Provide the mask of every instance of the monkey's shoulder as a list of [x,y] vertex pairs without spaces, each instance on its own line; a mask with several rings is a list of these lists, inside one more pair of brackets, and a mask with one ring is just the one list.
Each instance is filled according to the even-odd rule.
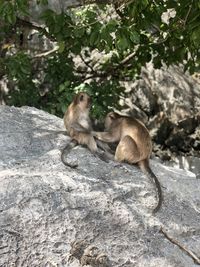
[[130,134],[141,136],[142,138],[149,139],[150,137],[149,131],[148,130],[144,124],[139,120],[135,118],[129,117],[127,117],[124,121],[122,128],[123,128],[129,131],[130,132],[132,133]]
[[138,128],[142,127],[145,127],[146,129],[146,127],[143,122],[138,119],[131,117],[127,117],[129,116],[123,118],[124,123],[130,126],[140,127]]

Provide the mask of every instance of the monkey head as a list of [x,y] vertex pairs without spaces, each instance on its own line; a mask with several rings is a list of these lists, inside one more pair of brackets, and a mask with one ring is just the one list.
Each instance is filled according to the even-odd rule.
[[85,92],[80,92],[75,96],[73,101],[74,105],[78,105],[82,110],[89,109],[90,109],[92,102],[91,97]]
[[112,129],[116,126],[117,126],[121,117],[120,115],[115,112],[110,112],[106,115],[105,122],[105,130],[108,131],[111,129]]

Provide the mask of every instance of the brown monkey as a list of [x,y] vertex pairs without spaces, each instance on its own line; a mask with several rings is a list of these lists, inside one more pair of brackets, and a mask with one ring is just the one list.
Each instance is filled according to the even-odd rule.
[[[106,154],[107,158],[106,159],[105,154],[98,151],[97,144],[94,138],[91,133],[92,129],[91,119],[90,121],[89,113],[91,105],[91,99],[88,94],[84,92],[79,92],[74,98],[72,102],[67,109],[64,116],[64,124],[66,128],[68,135],[73,139],[63,150],[61,154],[61,159],[64,164],[74,168],[77,167],[77,164],[70,164],[64,161],[64,154],[67,150],[67,154],[74,147],[78,145],[78,144],[85,145],[89,148],[91,152],[98,155],[102,160],[106,161],[110,157],[109,150]],[[102,143],[97,140],[99,147],[105,150],[110,148],[107,145]]]
[[111,112],[107,114],[105,121],[105,132],[92,132],[92,134],[100,140],[107,142],[118,142],[115,154],[115,160],[122,162],[127,162],[133,164],[137,163],[142,171],[150,178],[154,179],[157,188],[158,194],[158,203],[153,212],[157,212],[161,206],[162,202],[162,193],[160,184],[157,178],[150,168],[149,164],[149,160],[152,150],[152,144],[150,135],[146,127],[139,120],[129,117],[120,115],[114,112]]

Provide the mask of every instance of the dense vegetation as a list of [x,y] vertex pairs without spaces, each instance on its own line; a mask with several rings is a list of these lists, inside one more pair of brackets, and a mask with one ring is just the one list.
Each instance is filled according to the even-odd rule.
[[[31,11],[26,0],[0,0],[0,14],[1,18],[0,25],[0,79],[6,81],[9,91],[3,95],[5,102],[16,106],[29,105],[44,109],[52,113],[62,116],[67,104],[71,101],[74,92],[81,90],[86,90],[93,96],[94,102],[93,114],[97,117],[103,115],[109,108],[118,106],[119,97],[125,93],[121,81],[133,81],[138,77],[141,67],[151,60],[158,69],[164,62],[168,65],[175,63],[181,63],[192,73],[199,70],[200,56],[200,1],[164,1],[136,0],[127,2],[127,4],[119,4],[116,0],[114,4],[105,4],[99,5],[93,4],[77,7],[68,7],[65,11],[58,14],[53,10],[48,9],[46,0],[37,1],[40,11],[43,8],[37,23],[32,17]],[[34,34],[33,29],[37,34],[38,42],[31,46],[31,39]]]

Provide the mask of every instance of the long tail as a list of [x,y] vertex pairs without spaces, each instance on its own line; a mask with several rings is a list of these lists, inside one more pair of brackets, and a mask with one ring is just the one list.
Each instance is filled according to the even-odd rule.
[[163,200],[162,191],[160,183],[158,179],[151,169],[149,165],[149,164],[148,160],[144,160],[140,162],[139,161],[139,165],[141,169],[143,172],[144,173],[151,179],[153,179],[157,188],[158,198],[158,202],[156,207],[154,208],[153,213],[156,213],[161,207]]
[[79,165],[75,164],[71,164],[65,161],[65,158],[74,147],[78,145],[78,142],[75,140],[73,140],[67,144],[64,148],[61,153],[61,160],[63,163],[65,165],[72,168],[75,168]]

